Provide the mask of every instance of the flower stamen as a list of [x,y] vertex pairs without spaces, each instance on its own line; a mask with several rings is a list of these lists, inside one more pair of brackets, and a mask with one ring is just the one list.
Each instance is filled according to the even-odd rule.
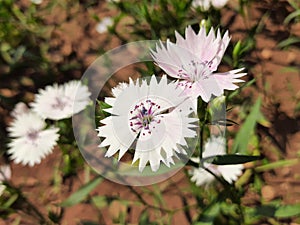
[[178,74],[181,80],[179,84],[177,85],[179,85],[186,88],[192,88],[192,85],[200,80],[210,79],[209,78],[209,77],[212,73],[210,69],[211,65],[212,62],[195,62],[193,59],[189,64],[185,65],[181,65],[181,68],[183,69],[178,70]]
[[132,131],[136,133],[140,133],[142,129],[146,131],[148,132],[143,132],[142,135],[151,134],[151,130],[155,128],[154,123],[159,124],[161,121],[160,117],[161,117],[159,112],[157,115],[157,111],[161,108],[160,106],[149,99],[143,101],[133,107],[135,108],[129,112],[133,115],[129,120],[129,124],[131,128]]

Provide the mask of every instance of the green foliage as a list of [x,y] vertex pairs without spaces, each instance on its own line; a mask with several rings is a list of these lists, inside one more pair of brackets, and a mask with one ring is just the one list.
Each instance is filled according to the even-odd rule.
[[[130,24],[131,28],[131,38],[135,36],[148,40],[152,40],[161,39],[165,40],[168,37],[173,37],[175,30],[179,31],[183,31],[187,24],[192,24],[197,23],[202,19],[198,15],[194,14],[191,7],[191,0],[171,0],[133,1],[125,0],[114,4],[121,13],[122,17],[126,18],[129,16],[134,21]],[[118,33],[118,31],[114,29],[113,33]]]
[[247,39],[243,41],[238,41],[233,48],[232,55],[232,61],[227,59],[227,63],[228,63],[234,67],[234,68],[238,68],[242,66],[244,62],[243,63],[244,56],[250,52],[255,46],[255,40],[253,35],[249,35]]
[[295,165],[299,163],[300,161],[299,159],[289,159],[285,160],[282,160],[270,163],[268,162],[264,165],[259,166],[254,169],[258,172],[262,172],[272,170],[278,168],[286,167]]
[[96,124],[98,124],[100,120],[101,120],[110,115],[109,113],[104,110],[112,107],[103,101],[97,100],[96,114],[97,116],[96,120]]
[[277,44],[277,47],[280,48],[286,48],[291,46],[300,42],[300,38],[298,37],[292,36],[284,40]]
[[[0,218],[6,218],[9,214],[14,212],[15,210],[13,208],[13,204],[18,200],[19,196],[19,194],[17,193],[12,193],[11,195],[4,199],[2,199],[6,201],[0,201],[0,213],[1,211],[0,216],[1,214]],[[1,198],[0,200],[2,200]]]
[[295,205],[291,205],[281,206],[277,207],[275,212],[274,215],[277,218],[288,218],[293,217],[299,215],[300,215],[300,204],[293,204]]
[[220,211],[220,204],[218,203],[216,203],[204,210],[204,211],[201,215],[199,219],[195,224],[196,225],[214,225],[214,222],[217,216],[219,215]]
[[[260,156],[256,156],[240,155],[232,154],[228,154],[226,155],[219,155],[212,157],[212,162],[210,163],[217,165],[228,165],[239,164],[243,164],[249,162],[255,161],[263,158]],[[210,161],[210,159],[207,159],[207,161]]]
[[47,39],[46,30],[49,29],[41,24],[41,19],[38,15],[37,10],[34,4],[30,5],[29,7],[24,10],[20,8],[14,1],[10,0],[6,0],[4,1],[0,1],[0,48],[0,62],[9,66],[10,70],[8,72],[16,67],[33,65],[36,67],[44,63],[43,51],[43,45],[37,45],[38,42]]
[[255,132],[255,130],[256,124],[260,122],[263,123],[266,121],[263,115],[260,110],[261,104],[261,98],[258,98],[254,106],[252,108],[249,114],[238,132],[234,141],[233,149],[232,152],[235,153],[237,152],[242,154],[246,154],[248,151],[249,136]]
[[[298,1],[296,0],[289,0],[288,2],[294,10],[294,11],[289,14],[284,20],[283,23],[287,26],[291,24],[292,23],[298,23],[300,20],[300,6]],[[289,37],[284,40],[283,40],[277,44],[277,47],[280,48],[287,48],[293,45],[298,44],[299,44],[300,40],[299,36],[291,35]]]
[[288,205],[280,205],[275,203],[273,204],[263,205],[252,208],[247,207],[246,209],[247,215],[248,218],[254,217],[250,220],[256,219],[268,217],[269,218],[274,218],[281,219],[293,217],[299,215],[300,215],[300,204]]
[[283,22],[286,26],[287,25],[291,22],[295,22],[295,23],[300,21],[300,8],[299,1],[295,0],[288,0],[289,4],[293,7],[294,11],[289,14],[285,19]]
[[104,179],[100,176],[99,176],[92,180],[83,186],[78,190],[75,192],[60,204],[63,207],[69,207],[79,203],[86,199],[92,190],[96,188],[103,180]]
[[[174,199],[169,200],[165,199],[165,193],[169,194],[169,190],[162,184],[136,189],[128,186],[128,200],[127,194],[121,198],[122,194],[90,195],[104,180],[100,175],[89,181],[56,206],[59,210],[47,209],[45,217],[25,196],[21,190],[3,182],[7,187],[0,199],[0,218],[6,218],[11,214],[19,211],[34,218],[33,224],[60,224],[67,207],[71,207],[83,202],[97,210],[99,217],[110,217],[106,213],[115,201],[126,209],[118,214],[117,218],[110,218],[114,223],[129,224],[127,212],[136,207],[140,209],[137,220],[140,225],[172,224],[174,216],[178,214],[184,215],[190,224],[201,225],[228,224],[232,225],[269,223],[276,224],[292,223],[293,219],[300,218],[300,204],[284,205],[281,199],[263,204],[259,199],[252,205],[244,202],[242,198],[250,194],[259,195],[265,183],[263,173],[285,167],[289,167],[299,164],[299,158],[283,159],[271,163],[267,158],[258,162],[259,166],[247,168],[241,178],[233,184],[229,184],[221,177],[217,176],[216,182],[209,186],[199,187],[188,179],[190,175],[186,172],[187,182],[183,185],[170,181],[171,185],[176,191],[174,195],[180,199],[182,205],[171,208],[170,204]],[[208,28],[213,27],[231,29],[231,19],[228,24],[223,24],[224,13],[233,13],[235,18],[241,16],[247,26],[245,31],[246,37],[230,46],[222,62],[233,68],[245,67],[250,74],[258,63],[252,67],[247,59],[256,48],[256,35],[263,31],[265,26],[265,20],[270,17],[270,12],[265,13],[257,23],[252,25],[252,21],[247,21],[247,15],[255,1],[241,0],[232,11],[230,7],[220,10],[212,8],[207,12],[191,7],[192,0],[126,0],[109,4],[119,13],[114,18],[114,25],[108,30],[123,43],[137,40],[158,39],[165,40],[169,37],[173,42],[175,29],[182,34],[186,25],[191,25],[195,31],[198,31],[202,19],[205,19],[204,25]],[[1,0],[0,5],[0,64],[9,69],[3,70],[9,73],[15,69],[23,66],[46,69],[44,65],[48,63],[44,56],[49,47],[47,41],[49,41],[48,31],[54,28],[45,25],[40,15],[48,10],[52,10],[58,5],[69,11],[69,5],[73,5],[88,7],[98,7],[98,1],[52,1],[44,8],[31,4],[27,6],[21,7],[12,0]],[[199,99],[198,106],[198,116],[200,120],[201,139],[196,148],[196,152],[201,154],[201,148],[211,125],[226,126],[235,137],[231,153],[203,159],[203,163],[211,163],[215,165],[231,165],[252,162],[262,159],[259,151],[262,147],[260,137],[257,131],[257,124],[267,127],[271,124],[264,117],[261,109],[264,102],[260,96],[250,108],[243,94],[243,89],[257,84],[255,78],[243,84],[238,90],[226,92],[226,102],[231,103],[243,104],[242,111],[239,116],[243,114],[244,122],[239,126],[234,120],[223,118],[212,121],[209,119],[217,117],[216,112],[226,111],[222,104],[224,99],[220,102],[213,102],[209,105]],[[60,130],[60,148],[62,156],[56,166],[53,180],[54,192],[59,194],[62,190],[60,186],[70,177],[77,179],[77,174],[81,171],[84,161],[78,150],[74,139],[71,120],[62,120],[55,124]],[[284,25],[289,27],[300,22],[300,8],[297,0],[288,0],[293,10],[283,21]],[[144,67],[137,67],[139,76],[148,76],[152,74],[160,74],[160,69],[151,62],[147,62]],[[289,34],[287,39],[275,44],[278,48],[285,49],[291,46],[299,46],[300,38],[293,34]],[[102,119],[110,115],[104,110],[111,107],[103,101],[97,101],[96,110],[96,125]],[[170,169],[164,165],[155,173],[149,167],[144,170],[143,175],[151,179],[153,175],[162,175]],[[75,67],[68,62],[61,66],[56,65],[58,72],[72,71]],[[299,72],[296,64],[280,72],[292,71]],[[200,166],[196,163],[189,161],[185,169],[189,170],[191,166]],[[22,224],[20,217],[16,217],[11,224]],[[99,224],[99,222],[87,221],[81,221],[80,224]],[[180,168],[183,164],[170,165],[172,169]],[[108,69],[113,65],[109,60],[105,63]],[[295,111],[300,111],[300,103],[296,103]],[[93,17],[97,22],[101,18],[94,13]],[[82,130],[80,134],[84,140],[86,132]],[[70,20],[75,14],[70,13],[66,20]],[[139,173],[135,169],[131,175]],[[77,69],[82,67],[75,64]],[[164,222],[169,219],[169,223]],[[272,1],[277,3],[281,1]]]

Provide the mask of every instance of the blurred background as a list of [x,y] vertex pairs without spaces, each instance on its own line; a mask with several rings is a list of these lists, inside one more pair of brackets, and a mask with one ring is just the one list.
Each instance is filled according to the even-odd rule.
[[[229,0],[224,7],[204,9],[187,0],[135,0],[115,1],[79,0],[0,0],[0,146],[1,164],[10,164],[12,175],[7,182],[7,189],[0,198],[0,224],[82,224],[86,225],[101,224],[236,224],[286,224],[293,225],[300,224],[300,63],[300,0]],[[12,163],[6,153],[8,140],[6,129],[12,119],[10,113],[18,102],[30,103],[39,89],[54,83],[61,83],[74,79],[80,79],[84,72],[95,59],[107,51],[126,43],[139,40],[175,40],[175,30],[184,35],[186,25],[191,25],[195,31],[199,31],[199,23],[205,18],[207,27],[220,28],[223,34],[228,29],[231,36],[231,41],[218,71],[245,67],[248,74],[245,78],[246,82],[241,88],[233,92],[228,92],[228,108],[232,108],[226,116],[238,124],[228,127],[228,151],[242,145],[245,153],[253,155],[258,153],[264,156],[263,160],[246,164],[244,173],[234,185],[240,198],[233,200],[231,196],[215,197],[224,190],[222,186],[216,184],[209,188],[198,187],[190,181],[187,167],[168,180],[151,186],[141,187],[123,186],[109,181],[96,174],[83,160],[77,148],[71,145],[61,145],[38,165],[30,167]],[[151,73],[160,73],[159,69],[150,63],[144,66]]]

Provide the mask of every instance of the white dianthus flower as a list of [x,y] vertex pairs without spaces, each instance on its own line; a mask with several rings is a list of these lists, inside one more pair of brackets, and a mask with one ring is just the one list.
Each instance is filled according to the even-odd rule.
[[196,127],[192,123],[198,120],[189,115],[194,111],[193,104],[180,88],[173,82],[168,83],[166,76],[163,76],[159,82],[152,76],[149,84],[144,80],[131,81],[128,85],[117,86],[113,91],[114,97],[105,98],[106,103],[113,107],[105,110],[112,114],[100,122],[105,125],[98,128],[98,136],[105,138],[100,147],[109,146],[105,156],[110,157],[114,155],[119,151],[119,160],[130,149],[134,150],[133,163],[139,160],[139,170],[142,171],[149,161],[152,171],[158,171],[161,161],[168,166],[173,162],[172,157],[177,157],[176,153],[187,154],[180,146],[187,146],[186,138],[193,138],[197,135],[195,130],[190,129]]
[[[215,177],[210,173],[204,169],[205,168],[209,170],[213,173],[218,176],[222,176],[228,183],[232,183],[232,182],[237,180],[238,176],[242,175],[243,166],[242,164],[224,165],[217,165],[206,162],[204,162],[202,167],[197,168],[193,168],[190,172],[191,180],[196,183],[197,187],[205,184],[209,184],[215,180]],[[204,147],[203,155],[202,155],[204,159],[219,155],[226,155],[225,142],[225,138],[220,136],[218,137],[212,136],[206,143]],[[191,160],[195,162],[199,162],[199,158],[192,158]]]
[[73,115],[83,110],[87,106],[90,101],[89,97],[91,94],[88,90],[87,86],[82,85],[80,81],[76,81],[74,80],[62,85],[55,84],[51,86],[48,86],[44,89],[40,89],[38,94],[36,94],[34,102],[31,104],[33,111],[45,119],[59,120],[69,118]]
[[12,123],[8,128],[9,136],[12,140],[8,145],[8,154],[10,154],[10,158],[16,163],[21,163],[24,165],[34,166],[35,164],[39,164],[44,157],[51,153],[59,138],[59,134],[58,133],[59,129],[52,127],[45,129],[46,125],[45,121],[39,116],[33,112],[27,112],[17,116]]

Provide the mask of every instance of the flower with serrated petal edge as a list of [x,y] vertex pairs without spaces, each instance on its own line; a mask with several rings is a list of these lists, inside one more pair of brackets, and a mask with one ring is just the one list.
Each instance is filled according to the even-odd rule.
[[213,8],[220,9],[225,6],[228,1],[229,0],[193,0],[192,5],[192,6],[196,8],[196,7],[200,7],[202,10],[207,11],[209,10],[212,5]]
[[35,164],[39,164],[41,160],[51,153],[59,138],[58,128],[52,127],[45,129],[46,125],[45,121],[39,116],[33,112],[29,111],[30,112],[20,114],[16,116],[12,123],[8,128],[8,136],[13,139],[11,141],[8,145],[8,154],[10,154],[10,158],[16,163],[21,163],[24,165],[34,166]]
[[72,115],[77,113],[83,110],[87,106],[90,101],[89,97],[91,94],[88,90],[87,86],[81,84],[81,82],[74,80],[62,85],[55,84],[51,86],[48,86],[44,89],[40,89],[38,94],[35,95],[35,99],[31,106],[34,112],[35,112],[43,118],[47,119],[46,118],[54,120],[59,120],[71,117]]
[[119,161],[125,153],[130,149],[134,149],[134,155],[132,163],[139,162],[139,170],[142,171],[149,161],[152,171],[158,171],[161,161],[168,166],[173,162],[172,157],[177,157],[176,153],[187,154],[181,146],[189,146],[184,138],[193,138],[197,135],[194,124],[198,119],[190,115],[194,112],[193,104],[190,100],[177,85],[174,81],[169,83],[164,75],[159,82],[153,74],[148,84],[146,80],[137,79],[135,82],[130,79],[129,84],[113,89],[115,97],[109,97],[105,98],[105,102],[113,107],[105,110],[112,115],[100,121],[104,125],[98,128],[98,136],[105,138],[100,147],[109,146],[105,156],[110,157],[114,155],[118,152]]
[[[238,176],[242,175],[243,166],[242,164],[224,165],[217,165],[209,163],[204,161],[203,166],[204,168],[200,167],[198,168],[194,168],[189,172],[191,176],[191,180],[196,183],[197,186],[205,185],[209,184],[215,180],[215,178],[212,174],[205,170],[205,168],[209,170],[213,173],[218,176],[222,176],[228,183],[232,183],[232,182],[237,180]],[[220,136],[216,137],[212,135],[206,143],[204,147],[203,156],[202,154],[203,159],[212,157],[218,155],[226,155],[225,142],[225,138]],[[192,158],[191,160],[195,162],[199,162],[199,158]]]
[[216,36],[213,27],[207,35],[206,30],[202,25],[198,34],[197,35],[189,25],[185,31],[185,39],[175,31],[176,39],[176,44],[172,43],[168,39],[165,46],[161,41],[156,47],[156,52],[151,50],[152,57],[159,67],[161,67],[169,76],[179,79],[179,85],[184,87],[187,94],[194,97],[200,96],[206,103],[210,100],[212,96],[219,96],[223,94],[225,89],[228,90],[234,90],[239,87],[233,83],[243,82],[243,80],[237,78],[244,76],[247,73],[239,73],[244,69],[242,68],[220,73],[214,73],[217,69],[221,61],[230,39],[227,31],[222,38],[219,29]]

